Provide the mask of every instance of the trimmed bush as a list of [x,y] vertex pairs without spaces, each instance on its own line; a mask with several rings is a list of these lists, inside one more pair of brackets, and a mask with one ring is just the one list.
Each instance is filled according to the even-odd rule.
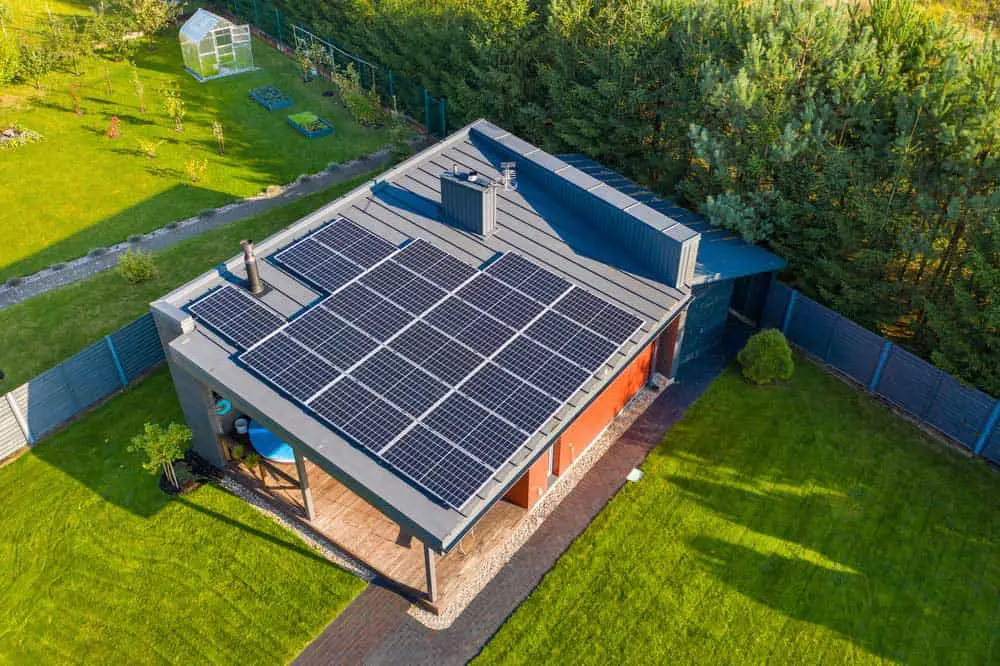
[[202,219],[207,219],[213,217],[218,213],[217,209],[213,208],[204,209],[198,213],[198,217]]
[[54,272],[60,271],[66,268],[67,264],[62,262],[51,264],[48,269]]
[[7,287],[13,288],[19,286],[23,281],[22,277],[15,276],[11,276],[13,277],[8,278],[5,283]]
[[755,384],[769,384],[778,381],[788,381],[794,374],[794,363],[791,350],[784,335],[778,329],[767,329],[752,336],[742,350],[738,353],[737,359],[741,366],[744,378]]
[[124,279],[133,284],[143,282],[152,278],[155,273],[155,266],[153,256],[147,252],[132,250],[128,250],[120,255],[118,261],[118,272]]
[[98,248],[94,248],[89,251],[88,254],[89,257],[98,257],[103,255],[107,252],[107,248],[99,247]]

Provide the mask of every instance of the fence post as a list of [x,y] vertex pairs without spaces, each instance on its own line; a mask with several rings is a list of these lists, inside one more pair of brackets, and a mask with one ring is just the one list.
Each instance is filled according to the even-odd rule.
[[11,393],[6,393],[5,397],[14,416],[28,443],[33,445],[36,441],[32,434],[28,423],[21,412],[16,401]]
[[276,38],[279,43],[283,42],[283,37],[281,27],[281,22],[279,9],[275,8],[274,11],[275,14],[276,30],[277,33]]
[[974,451],[975,456],[981,455],[992,432],[1000,419],[1000,400],[998,400],[994,408],[977,440]]
[[792,315],[794,308],[799,296],[799,292],[793,289],[783,318],[781,329],[782,333],[783,334],[787,335],[787,331]]
[[875,392],[888,359],[892,347],[892,343],[888,341],[885,341],[877,366],[868,387],[868,392]]
[[423,93],[425,123],[425,127],[430,134],[430,98],[427,89],[424,87],[422,87]]
[[253,23],[259,28],[259,15],[258,11],[257,0],[252,0],[253,17],[254,17]]
[[105,340],[112,357],[117,373],[123,388],[127,387],[128,383],[127,377],[115,346],[110,335],[106,335]]
[[392,70],[387,70],[388,88],[389,95],[390,99],[395,97],[395,92],[394,79]]
[[440,135],[442,139],[447,135],[446,106],[446,98],[442,96],[439,101],[440,127]]

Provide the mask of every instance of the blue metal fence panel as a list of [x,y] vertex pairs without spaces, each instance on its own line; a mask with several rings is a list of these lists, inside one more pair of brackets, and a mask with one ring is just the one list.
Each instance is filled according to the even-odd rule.
[[981,454],[986,458],[1000,465],[1000,423],[996,423],[986,441],[986,445]]
[[826,362],[847,376],[866,386],[874,375],[884,343],[880,336],[846,319],[840,318],[836,324],[828,346]]
[[945,373],[911,353],[898,347],[893,347],[888,359],[877,387],[876,392],[918,418],[924,418],[934,398],[938,386]]
[[793,290],[787,286],[775,281],[772,282],[769,295],[761,316],[760,325],[761,329],[775,328],[780,329],[782,325],[787,307]]
[[91,345],[61,364],[66,390],[73,396],[78,412],[111,395],[122,388],[112,354],[103,340]]
[[948,375],[944,375],[934,400],[926,417],[926,421],[936,429],[970,449],[974,449],[982,429],[991,415],[995,402],[991,397],[977,390],[967,387]]
[[839,316],[835,313],[809,298],[800,296],[797,300],[788,323],[786,335],[790,340],[811,354],[825,360],[827,351],[834,326]]
[[130,382],[146,372],[164,359],[164,353],[158,336],[152,314],[147,314],[112,334],[111,339],[115,347],[125,375]]

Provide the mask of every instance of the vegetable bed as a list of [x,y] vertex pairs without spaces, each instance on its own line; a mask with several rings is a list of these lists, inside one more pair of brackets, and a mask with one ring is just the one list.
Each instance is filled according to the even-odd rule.
[[287,116],[290,125],[307,138],[316,138],[327,135],[332,134],[334,129],[332,124],[311,112],[301,112]]
[[272,85],[266,85],[249,90],[249,96],[258,103],[271,111],[292,106],[293,101],[278,88]]

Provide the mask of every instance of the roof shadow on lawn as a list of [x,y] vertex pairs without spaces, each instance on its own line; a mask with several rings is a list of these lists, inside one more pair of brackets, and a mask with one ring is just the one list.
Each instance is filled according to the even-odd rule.
[[[170,223],[191,217],[201,210],[220,206],[233,200],[233,195],[187,183],[177,183],[165,190],[50,245],[30,256],[0,267],[0,275],[28,275],[55,264],[68,262],[83,256],[93,249],[108,247],[124,241],[134,234],[147,233]],[[152,172],[168,173],[172,179],[184,175],[175,169],[166,169],[158,165],[156,160],[144,159],[134,166]]]

